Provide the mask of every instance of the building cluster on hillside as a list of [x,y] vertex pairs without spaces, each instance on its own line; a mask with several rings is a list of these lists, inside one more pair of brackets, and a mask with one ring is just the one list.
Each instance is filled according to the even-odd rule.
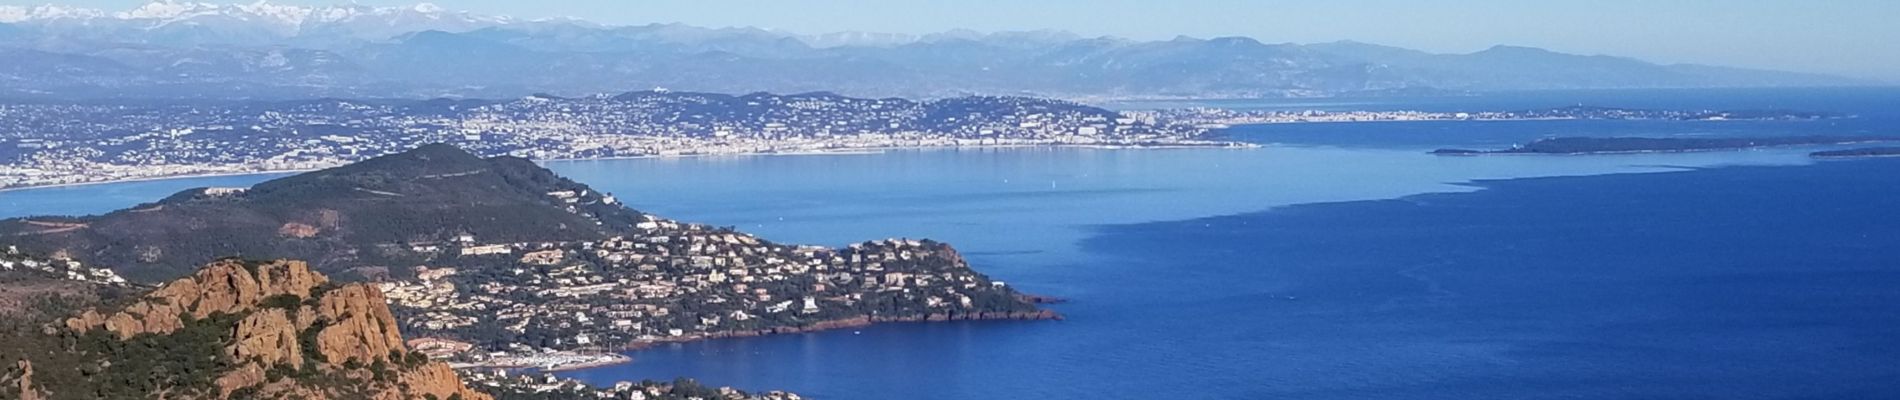
[[779,391],[749,393],[728,387],[711,388],[702,386],[694,381],[682,379],[669,382],[643,381],[639,382],[621,381],[609,386],[594,386],[573,378],[563,378],[544,373],[512,372],[507,369],[479,369],[475,370],[464,370],[459,373],[463,381],[486,392],[516,395],[503,397],[583,399],[622,400],[685,400],[690,399],[713,400],[802,400],[800,395]]
[[0,253],[0,271],[29,271],[63,279],[107,285],[127,285],[127,281],[109,269],[90,267],[77,260],[61,258],[47,258],[37,257],[22,253],[16,246],[7,245]]
[[[405,325],[405,332],[479,344],[461,354],[434,354],[458,361],[510,365],[557,350],[609,349],[638,344],[758,333],[852,319],[967,319],[1038,311],[1013,290],[970,269],[950,246],[928,241],[895,239],[858,243],[842,249],[774,244],[733,230],[645,216],[632,234],[595,241],[567,242],[487,243],[466,235],[450,243],[419,249],[444,253],[443,267],[415,267],[415,279],[381,283],[382,289]],[[591,361],[550,359],[528,363],[540,366]]]
[[1411,111],[1339,111],[1305,110],[1294,111],[1284,110],[1241,110],[1218,108],[1191,108],[1185,109],[1132,112],[1139,116],[1177,121],[1207,128],[1214,128],[1229,125],[1252,124],[1342,122],[1464,120],[1485,120],[1520,119],[1516,114],[1497,112],[1467,113],[1450,113]]
[[190,104],[0,104],[0,188],[110,181],[149,177],[301,170],[334,166],[432,143],[453,143],[484,156],[511,155],[539,159],[682,155],[798,153],[908,147],[1031,145],[1218,145],[1195,139],[1203,130],[1148,119],[1128,118],[1111,111],[1058,100],[1011,97],[973,97],[926,101],[852,98],[827,94],[735,96],[657,91],[579,98],[529,97],[510,101],[441,106],[431,102],[360,102],[329,100],[290,103]]

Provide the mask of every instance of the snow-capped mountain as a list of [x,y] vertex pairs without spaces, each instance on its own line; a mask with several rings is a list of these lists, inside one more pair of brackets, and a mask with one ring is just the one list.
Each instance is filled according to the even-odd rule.
[[39,6],[14,6],[0,5],[0,23],[17,23],[33,21],[41,21],[61,19],[88,19],[104,17],[110,15],[100,10],[83,8],[65,7],[50,4]]
[[405,33],[427,30],[462,32],[513,23],[515,19],[450,10],[428,3],[405,7],[375,7],[355,4],[315,7],[275,4],[264,1],[246,4],[220,4],[171,0],[158,0],[130,10],[111,12],[102,10],[51,5],[35,6],[0,6],[0,22],[66,34],[91,33],[85,39],[135,43],[177,41],[196,43],[250,43],[262,40],[306,37],[310,36],[378,40]]

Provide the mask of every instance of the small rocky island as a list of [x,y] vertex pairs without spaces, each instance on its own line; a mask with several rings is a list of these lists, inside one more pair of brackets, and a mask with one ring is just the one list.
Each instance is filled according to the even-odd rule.
[[1895,157],[1900,156],[1900,146],[1894,147],[1876,147],[1836,150],[1814,152],[1809,155],[1815,158],[1859,158],[1882,157]]
[[1657,138],[1635,137],[1563,137],[1542,139],[1507,149],[1494,150],[1440,149],[1430,152],[1435,155],[1456,156],[1528,154],[1567,155],[1685,152],[1731,150],[1771,147],[1815,145],[1836,145],[1900,141],[1900,136],[1816,136],[1711,138]]

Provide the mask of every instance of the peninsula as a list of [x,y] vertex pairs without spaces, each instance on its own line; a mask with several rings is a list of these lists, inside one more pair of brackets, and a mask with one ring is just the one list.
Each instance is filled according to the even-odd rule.
[[1809,154],[1813,157],[1818,158],[1858,158],[1881,157],[1895,157],[1900,156],[1900,147],[1872,147],[1868,148],[1863,148],[1823,151],[1816,152]]
[[1431,154],[1451,156],[1531,154],[1554,155],[1575,155],[1734,150],[1767,147],[1817,145],[1835,145],[1900,141],[1900,137],[1892,136],[1816,136],[1705,138],[1589,137],[1566,137],[1542,139],[1507,149],[1495,150],[1448,149],[1433,150]]
[[1168,121],[1172,124],[1196,126],[1205,128],[1235,125],[1299,123],[1455,121],[1584,120],[1655,120],[1678,121],[1774,121],[1849,118],[1853,116],[1836,113],[1788,110],[1675,110],[1580,106],[1510,111],[1482,111],[1350,110],[1346,111],[1262,109],[1258,110],[1200,107],[1143,112],[1155,120]]
[[882,322],[996,319],[1032,320],[1060,318],[1036,305],[1042,300],[974,271],[951,245],[928,240],[894,239],[868,241],[841,248],[779,244],[728,228],[676,221],[626,208],[618,197],[566,179],[519,157],[480,158],[453,146],[437,144],[344,166],[277,179],[246,188],[192,189],[153,203],[97,216],[20,218],[0,221],[0,240],[36,254],[61,254],[111,268],[132,281],[154,282],[174,278],[210,261],[236,254],[257,258],[309,260],[311,267],[347,280],[375,282],[405,333],[426,338],[414,348],[460,366],[572,367],[615,361],[609,352],[656,343],[817,330]]

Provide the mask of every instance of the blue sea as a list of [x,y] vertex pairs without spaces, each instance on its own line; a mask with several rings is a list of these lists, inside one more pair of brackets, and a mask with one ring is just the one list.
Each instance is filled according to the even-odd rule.
[[[1814,90],[1549,92],[1448,98],[1217,102],[1226,108],[1509,110],[1584,105],[1634,108],[1791,109],[1855,114],[1842,120],[1762,122],[1572,121],[1361,123],[1241,126],[1223,135],[1266,145],[1256,149],[1003,149],[911,150],[859,155],[720,157],[554,162],[549,168],[623,198],[633,207],[671,217],[737,227],[777,241],[833,245],[889,237],[934,238],[954,243],[983,272],[1027,291],[1068,298],[1064,321],[887,324],[853,330],[678,344],[631,353],[631,364],[564,373],[594,383],[687,376],[748,390],[784,389],[821,399],[1129,398],[1298,399],[1900,398],[1900,235],[1900,158],[1815,162],[1804,155],[1814,148],[1601,156],[1433,157],[1424,152],[1439,147],[1501,147],[1549,136],[1753,136],[1815,134],[1900,134],[1900,90]],[[0,216],[92,213],[148,201],[186,187],[246,185],[269,177],[239,176],[0,192]]]

